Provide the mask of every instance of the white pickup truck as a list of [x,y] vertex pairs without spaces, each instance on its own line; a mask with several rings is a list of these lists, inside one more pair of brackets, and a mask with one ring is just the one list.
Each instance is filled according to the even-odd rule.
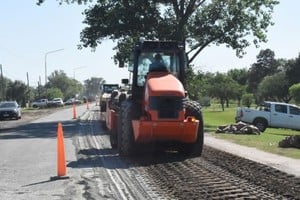
[[293,129],[300,130],[300,107],[290,104],[276,102],[266,101],[256,109],[254,109],[243,107],[238,107],[235,119],[237,123],[239,121],[252,124],[259,128],[263,133],[267,127],[288,128]]
[[48,101],[48,99],[39,99],[35,101],[34,100],[31,104],[31,107],[36,108],[43,108],[47,107]]

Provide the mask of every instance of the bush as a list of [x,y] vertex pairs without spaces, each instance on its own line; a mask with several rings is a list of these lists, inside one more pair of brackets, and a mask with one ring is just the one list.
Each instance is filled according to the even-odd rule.
[[242,94],[241,102],[242,100],[242,105],[247,107],[249,108],[254,101],[254,97],[253,94],[247,93],[243,95]]
[[296,103],[300,103],[300,83],[296,84],[295,84],[290,87],[289,90],[290,95],[292,96]]
[[209,107],[211,104],[210,100],[211,102],[211,98],[206,96],[206,97],[201,98],[199,101],[199,102],[201,105],[202,106]]

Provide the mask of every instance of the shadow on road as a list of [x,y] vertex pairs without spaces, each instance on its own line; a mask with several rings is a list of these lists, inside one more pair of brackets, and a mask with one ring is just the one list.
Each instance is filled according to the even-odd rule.
[[78,159],[69,163],[68,163],[67,167],[76,168],[83,168],[102,167],[108,169],[120,169],[129,168],[133,166],[149,166],[149,165],[166,163],[181,162],[189,158],[188,156],[184,156],[175,152],[164,151],[160,149],[158,150],[150,149],[139,150],[139,154],[134,156],[125,157],[118,154],[117,150],[110,148],[102,149],[98,149],[93,148],[89,149],[85,149],[77,151]]
[[[86,128],[91,125],[84,123],[83,123],[78,120],[70,120],[68,121],[58,121],[43,123],[31,123],[12,128],[1,129],[0,132],[0,139],[20,139],[41,138],[53,138],[57,137],[57,129],[58,123],[62,122],[64,137],[67,138],[71,137],[80,133],[80,130]],[[91,122],[91,121],[88,123],[99,123],[99,121]]]

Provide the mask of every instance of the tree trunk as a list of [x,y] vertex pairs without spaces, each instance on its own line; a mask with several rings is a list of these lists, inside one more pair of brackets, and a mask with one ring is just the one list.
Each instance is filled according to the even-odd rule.
[[226,102],[226,107],[229,108],[229,99],[227,97]]
[[226,110],[224,108],[224,99],[221,99],[221,103],[222,111]]

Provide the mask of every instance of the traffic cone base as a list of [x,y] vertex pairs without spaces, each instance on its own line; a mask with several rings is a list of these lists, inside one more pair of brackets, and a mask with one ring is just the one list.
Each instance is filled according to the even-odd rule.
[[68,179],[71,177],[67,176],[53,176],[55,177],[50,177],[50,181],[60,180],[64,179]]

